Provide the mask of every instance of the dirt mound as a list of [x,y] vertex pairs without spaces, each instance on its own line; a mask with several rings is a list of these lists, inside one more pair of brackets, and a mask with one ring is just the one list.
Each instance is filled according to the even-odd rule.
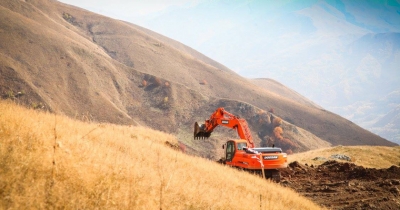
[[338,162],[334,161],[328,161],[318,166],[308,165],[303,165],[296,161],[289,164],[288,168],[281,170],[282,176],[282,185],[293,189],[304,196],[307,197],[320,205],[332,209],[400,209],[400,167],[395,166],[385,169],[366,168],[349,163]]

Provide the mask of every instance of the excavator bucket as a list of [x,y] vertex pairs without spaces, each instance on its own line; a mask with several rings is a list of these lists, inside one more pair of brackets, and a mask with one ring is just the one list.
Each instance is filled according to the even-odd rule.
[[205,125],[203,124],[200,125],[196,122],[195,121],[194,128],[194,139],[202,139],[210,137],[211,133],[212,132],[206,132],[205,127]]

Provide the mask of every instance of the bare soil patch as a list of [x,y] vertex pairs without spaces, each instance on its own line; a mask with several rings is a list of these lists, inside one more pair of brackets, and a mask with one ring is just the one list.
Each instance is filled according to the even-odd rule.
[[281,170],[282,176],[281,185],[291,188],[302,195],[322,206],[331,209],[400,209],[400,167],[394,166],[384,169],[367,168],[350,163],[331,160],[318,166],[308,165],[304,165],[296,161],[289,164],[288,168]]

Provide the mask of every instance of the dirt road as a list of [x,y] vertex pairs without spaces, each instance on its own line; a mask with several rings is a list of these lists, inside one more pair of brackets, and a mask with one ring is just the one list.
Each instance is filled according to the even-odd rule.
[[400,167],[395,166],[385,169],[375,169],[365,168],[361,166],[357,166],[351,163],[346,163],[334,161],[328,161],[319,166],[307,165],[303,165],[297,162],[290,163],[288,168],[281,170],[282,176],[281,185],[291,188],[318,204],[329,209],[400,209]]

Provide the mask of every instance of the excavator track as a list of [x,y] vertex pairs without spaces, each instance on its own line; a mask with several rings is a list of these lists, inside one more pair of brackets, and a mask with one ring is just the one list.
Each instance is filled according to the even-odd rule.
[[[265,178],[268,179],[269,179],[277,183],[279,183],[281,179],[281,174],[279,170],[275,169],[265,169],[264,172]],[[263,175],[261,170],[257,170],[259,171],[255,172],[258,176],[262,177]]]
[[281,179],[281,175],[279,170],[275,169],[268,169],[270,170],[265,170],[266,172],[266,178],[269,179],[273,180],[275,182],[279,183]]

